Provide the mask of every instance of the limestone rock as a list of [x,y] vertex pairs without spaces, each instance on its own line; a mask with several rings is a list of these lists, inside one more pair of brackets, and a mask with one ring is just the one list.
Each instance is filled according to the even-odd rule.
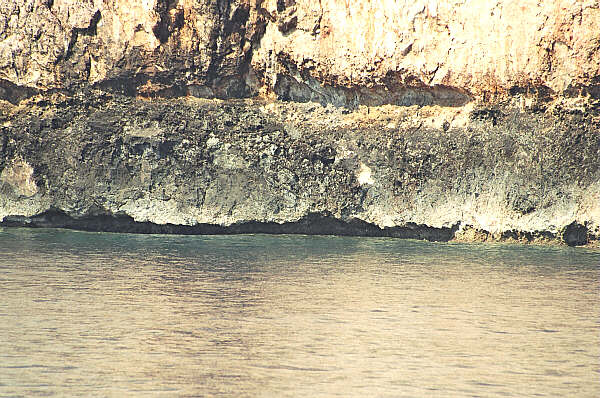
[[90,0],[12,0],[0,2],[0,85],[6,98],[31,89],[63,89],[88,84],[112,91],[150,96],[198,95],[208,97],[231,98],[255,95],[263,88],[285,99],[309,101],[313,100],[340,105],[394,103],[404,105],[437,103],[443,105],[463,104],[467,98],[489,99],[509,93],[524,92],[546,95],[600,95],[600,3],[596,0],[516,1],[408,0],[229,0],[149,0],[141,2]]
[[[596,1],[574,1],[562,0],[549,2],[504,0],[500,1],[424,0],[411,1],[395,0],[363,1],[311,0],[297,0],[294,5],[298,21],[296,29],[285,33],[270,24],[252,61],[255,68],[266,72],[266,81],[276,89],[279,79],[292,75],[298,84],[309,84],[311,78],[331,86],[384,88],[391,91],[404,87],[448,88],[482,99],[504,94],[511,90],[544,90],[559,94],[571,89],[592,86],[597,96],[600,71],[600,3]],[[273,14],[277,1],[267,1],[265,5]]]
[[34,195],[38,192],[38,188],[33,178],[34,169],[26,161],[18,160],[4,168],[0,174],[0,183],[5,183],[9,185],[17,196],[30,197]]
[[0,0],[0,223],[143,232],[317,232],[439,239],[543,241],[556,240],[575,245],[600,242],[600,4],[599,0],[351,0]]
[[[70,97],[51,96],[33,99],[0,115],[0,124],[8,117],[11,121],[0,129],[0,223],[123,231],[192,233],[273,232],[328,233],[404,237],[438,240],[471,240],[560,241],[573,245],[598,243],[600,236],[600,107],[583,112],[558,104],[544,111],[520,108],[514,104],[497,107],[384,106],[377,108],[361,107],[353,112],[330,106],[281,102],[172,99],[151,101],[98,93]],[[27,163],[9,159],[27,159]]]
[[142,2],[89,0],[82,1],[64,0],[13,0],[0,2],[0,78],[5,86],[9,84],[43,90],[71,88],[85,84],[95,85],[101,88],[127,93],[175,95],[186,93],[187,86],[207,86],[212,95],[224,97],[237,97],[247,95],[243,76],[247,71],[246,60],[250,58],[251,45],[262,33],[264,17],[257,13],[257,8],[246,1],[233,1],[151,0]]

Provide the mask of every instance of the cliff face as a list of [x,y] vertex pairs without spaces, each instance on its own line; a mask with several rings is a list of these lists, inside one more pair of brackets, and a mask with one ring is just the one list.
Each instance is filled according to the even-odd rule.
[[273,91],[282,98],[302,100],[317,99],[323,102],[365,104],[431,102],[460,103],[471,97],[503,95],[510,90],[535,90],[553,93],[598,91],[600,64],[600,3],[596,0],[559,0],[550,2],[505,0],[498,1],[430,0],[407,1],[389,0],[368,1],[326,0],[150,0],[141,2],[93,0],[13,0],[0,3],[0,77],[5,88],[41,89],[70,88],[87,83],[103,89],[146,95],[172,95],[187,94],[225,98],[255,95],[261,88]]
[[[410,101],[406,88],[447,88],[436,99],[451,105],[457,92],[479,98],[504,94],[511,89],[526,88],[543,89],[557,94],[582,85],[596,84],[600,65],[600,50],[598,44],[598,30],[600,22],[600,10],[598,1],[579,2],[571,1],[429,1],[350,1],[325,0],[321,1],[292,1],[278,13],[270,7],[271,14],[280,15],[277,26],[269,24],[253,62],[258,71],[267,71],[271,84],[276,87],[276,76],[297,73],[303,81],[314,79],[336,86],[369,88],[371,92],[388,97],[385,101],[393,103]],[[363,89],[359,93],[366,101],[379,101]],[[282,30],[282,19],[298,22]]]
[[556,240],[574,244],[597,242],[600,235],[600,7],[599,1],[481,1],[203,0],[151,0],[139,2],[95,0],[19,0],[0,3],[0,223],[61,226],[94,229],[172,232],[325,232],[441,239]]
[[257,43],[264,30],[264,17],[257,14],[259,9],[247,2],[209,1],[181,1],[159,0],[142,2],[90,0],[83,1],[59,0],[19,0],[1,2],[0,10],[0,77],[9,89],[15,86],[45,90],[52,89],[73,89],[83,85],[93,85],[98,88],[130,94],[152,95],[156,94],[177,95],[188,89],[202,94],[213,89],[219,97],[237,97],[249,94],[241,76],[247,74],[252,45]]

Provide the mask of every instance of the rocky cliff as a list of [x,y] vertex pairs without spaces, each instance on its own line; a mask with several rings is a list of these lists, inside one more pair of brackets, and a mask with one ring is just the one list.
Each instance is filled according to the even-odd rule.
[[95,0],[20,0],[0,1],[0,223],[59,226],[89,229],[193,233],[266,232],[330,233],[412,237],[430,239],[561,241],[571,244],[597,244],[600,234],[600,7],[599,1],[490,1],[204,0],[150,0],[139,2]]

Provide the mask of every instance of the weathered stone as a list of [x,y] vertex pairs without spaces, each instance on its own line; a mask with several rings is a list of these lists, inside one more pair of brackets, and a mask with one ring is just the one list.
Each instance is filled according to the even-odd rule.
[[0,183],[5,183],[9,185],[17,196],[30,197],[34,195],[38,192],[38,188],[33,178],[34,169],[27,163],[21,160],[18,160],[6,166],[0,174]]
[[[549,93],[559,93],[587,86],[598,96],[600,50],[598,43],[600,36],[600,4],[596,1],[556,1],[552,2],[524,1],[404,1],[392,0],[347,2],[332,0],[315,1],[299,0],[295,6],[299,21],[295,30],[284,34],[274,26],[268,24],[261,44],[252,61],[256,69],[266,71],[267,80],[274,88],[281,75],[286,76],[291,72],[304,82],[314,79],[333,87],[384,87],[391,91],[404,87],[453,88],[459,92],[479,98],[502,96],[510,90],[537,93],[542,88]],[[264,4],[270,12],[274,12],[275,0]]]
[[16,0],[0,2],[0,223],[149,232],[327,232],[435,239],[559,241],[574,245],[597,242],[600,233],[600,4],[597,0],[517,1],[279,0],[147,0],[142,2],[94,0]]
[[[252,44],[257,42],[264,29],[264,18],[253,2],[208,0],[200,2],[185,0],[153,0],[141,2],[89,0],[83,1],[61,0],[18,0],[0,3],[0,79],[21,87],[41,89],[71,88],[87,84],[119,92],[146,95],[184,95],[188,85],[212,87],[219,97],[238,97],[250,94],[242,76],[247,73]],[[231,87],[236,80],[236,87]]]
[[[39,192],[32,198],[0,195],[0,219],[13,224],[24,215],[29,225],[60,226],[95,229],[104,221],[108,230],[191,233],[274,232],[335,233],[432,239],[475,239],[580,243],[595,242],[600,234],[600,120],[594,109],[584,113],[555,104],[546,111],[523,111],[515,104],[493,109],[469,106],[459,108],[386,106],[346,112],[339,108],[303,104],[181,99],[145,101],[93,92],[75,98],[54,96],[7,109],[0,121],[10,118],[10,124],[2,128],[0,166],[3,176],[15,175],[13,164],[6,159],[25,159],[35,169]],[[571,225],[574,221],[587,227],[586,242]],[[2,177],[11,181],[29,181],[30,171],[22,178]]]
[[272,0],[152,0],[140,2],[89,0],[14,0],[0,3],[0,80],[28,89],[70,88],[84,84],[129,94],[172,96],[193,93],[223,98],[252,96],[262,88],[284,98],[320,101],[340,105],[393,103],[398,104],[463,104],[466,98],[491,99],[517,93],[538,96],[552,96],[562,94],[600,96],[600,3],[596,0],[523,1],[401,0],[355,1],[325,0],[300,0],[289,3]]

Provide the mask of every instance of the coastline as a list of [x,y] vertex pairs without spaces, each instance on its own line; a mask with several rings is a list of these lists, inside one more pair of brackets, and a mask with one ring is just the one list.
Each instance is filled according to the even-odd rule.
[[189,97],[147,100],[92,90],[72,95],[62,93],[34,96],[15,105],[4,103],[0,116],[2,127],[0,171],[0,225],[48,226],[102,231],[180,233],[298,233],[367,236],[387,236],[446,241],[502,241],[597,246],[600,233],[600,119],[594,107],[565,99],[532,102],[527,108],[519,97],[492,105],[472,102],[456,107],[387,105],[352,109],[308,103],[279,102],[256,99],[222,100]]

